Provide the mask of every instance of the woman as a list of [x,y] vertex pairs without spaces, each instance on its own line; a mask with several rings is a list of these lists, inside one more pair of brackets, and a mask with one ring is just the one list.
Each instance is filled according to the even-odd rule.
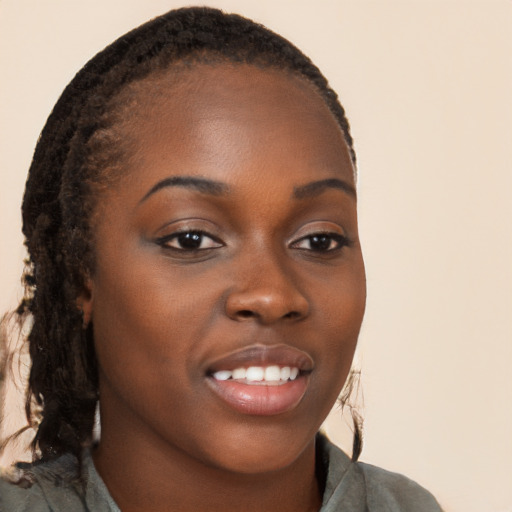
[[[352,461],[317,432],[347,380],[365,307],[365,275],[357,228],[354,149],[344,111],[319,70],[289,42],[248,20],[203,7],[171,11],[124,36],[93,58],[66,88],[44,128],[31,165],[23,206],[24,231],[32,265],[26,275],[27,295],[17,314],[34,319],[29,336],[31,364],[28,419],[38,429],[33,443],[36,463],[24,469],[18,484],[0,483],[1,510],[90,510],[98,511],[181,510],[307,510],[440,510],[433,496],[406,478],[357,462],[361,444],[357,435]],[[91,443],[96,404],[100,404],[101,438],[93,447]]]

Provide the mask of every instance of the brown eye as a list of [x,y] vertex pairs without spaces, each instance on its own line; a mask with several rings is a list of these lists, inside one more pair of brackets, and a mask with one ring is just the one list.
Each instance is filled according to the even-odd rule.
[[156,242],[164,247],[185,251],[196,251],[221,247],[223,244],[207,234],[200,231],[189,231],[185,232],[178,232],[161,238]]
[[317,252],[327,252],[339,249],[348,244],[348,240],[345,236],[335,233],[316,233],[311,235],[304,237],[292,244],[293,248]]

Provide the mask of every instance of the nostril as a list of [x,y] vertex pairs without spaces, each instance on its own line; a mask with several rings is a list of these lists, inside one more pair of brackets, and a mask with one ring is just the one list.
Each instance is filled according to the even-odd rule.
[[241,310],[237,313],[239,317],[246,318],[250,318],[255,316],[255,314],[253,311],[249,310]]
[[[255,318],[261,316],[257,312],[247,309],[237,311],[236,315],[238,318],[245,319]],[[283,319],[294,320],[299,318],[302,316],[300,312],[296,311],[291,311],[282,316]]]
[[283,316],[283,318],[290,319],[295,319],[300,317],[301,315],[299,312],[295,311],[291,311]]

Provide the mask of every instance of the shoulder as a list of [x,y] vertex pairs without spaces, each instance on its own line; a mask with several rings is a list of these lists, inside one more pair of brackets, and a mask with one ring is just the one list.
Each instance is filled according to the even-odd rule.
[[364,463],[357,463],[363,475],[365,481],[368,510],[397,511],[432,512],[440,512],[441,509],[438,503],[431,493],[417,483],[401,474],[395,473]]
[[41,488],[37,484],[28,488],[24,488],[11,483],[6,480],[0,478],[0,511],[25,512],[47,512],[51,510],[45,498]]
[[406,477],[362,462],[351,462],[348,456],[337,447],[324,438],[321,448],[325,453],[324,457],[327,462],[327,477],[322,512],[441,512],[441,508],[432,494],[418,484]]
[[23,465],[21,472],[24,481],[20,484],[15,484],[4,478],[0,478],[0,511],[19,512],[52,512],[56,510],[72,510],[78,512],[84,511],[82,485],[78,476],[78,464],[77,459],[68,454],[49,462],[32,465]]

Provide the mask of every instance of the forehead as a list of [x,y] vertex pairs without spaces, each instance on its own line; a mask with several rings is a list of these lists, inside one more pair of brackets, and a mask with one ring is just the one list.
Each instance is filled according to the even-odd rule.
[[[285,161],[287,157],[295,167],[299,161],[309,168],[337,168],[346,180],[353,182],[353,167],[341,128],[314,86],[305,80],[282,70],[245,64],[217,63],[174,67],[129,85],[120,95],[119,124],[129,155],[129,167],[137,169],[149,167],[150,162],[159,158],[168,162],[170,169],[181,166],[180,173],[194,174],[194,168],[214,163],[217,168],[236,165],[233,155],[262,167],[274,166],[276,160]],[[272,157],[272,162],[264,163]]]

